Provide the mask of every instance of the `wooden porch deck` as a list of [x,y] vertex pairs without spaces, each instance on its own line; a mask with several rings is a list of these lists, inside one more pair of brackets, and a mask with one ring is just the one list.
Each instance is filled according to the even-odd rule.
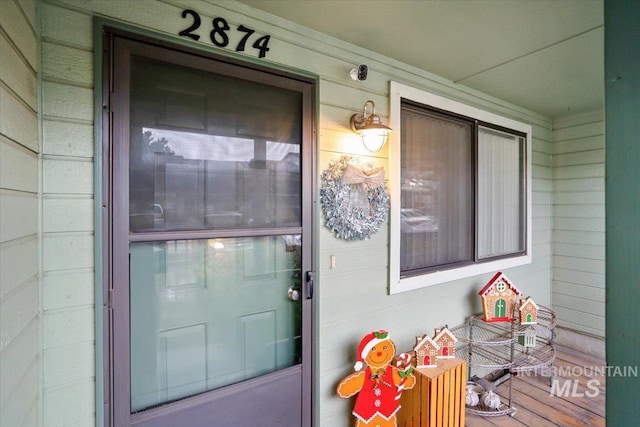
[[[467,413],[465,425],[471,427],[520,427],[524,426],[535,427],[605,426],[605,376],[603,372],[606,365],[605,360],[581,353],[568,347],[556,346],[556,358],[552,369],[556,374],[557,383],[552,396],[549,378],[541,375],[529,374],[519,375],[513,379],[513,405],[517,410],[513,416],[483,417]],[[508,383],[503,383],[498,388],[498,392],[505,403],[508,397]]]

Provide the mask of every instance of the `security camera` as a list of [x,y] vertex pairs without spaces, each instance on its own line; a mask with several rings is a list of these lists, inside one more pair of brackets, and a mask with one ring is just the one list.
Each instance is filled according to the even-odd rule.
[[368,66],[364,64],[360,64],[355,68],[351,69],[350,74],[350,75],[353,80],[362,81],[366,80],[368,71]]

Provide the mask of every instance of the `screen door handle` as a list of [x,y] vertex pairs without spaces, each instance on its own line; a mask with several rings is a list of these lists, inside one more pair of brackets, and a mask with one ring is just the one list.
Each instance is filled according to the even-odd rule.
[[306,273],[307,293],[307,299],[311,299],[313,298],[314,286],[314,281],[315,275],[313,271],[307,271]]

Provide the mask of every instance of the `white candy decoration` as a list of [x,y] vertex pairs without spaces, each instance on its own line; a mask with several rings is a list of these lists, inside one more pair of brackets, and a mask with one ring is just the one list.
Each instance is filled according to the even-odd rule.
[[467,387],[466,392],[465,402],[467,406],[476,406],[479,402],[479,395],[471,388],[473,387]]
[[484,405],[488,407],[493,409],[497,409],[500,407],[501,403],[499,395],[498,395],[492,391],[488,391],[482,394],[482,401]]

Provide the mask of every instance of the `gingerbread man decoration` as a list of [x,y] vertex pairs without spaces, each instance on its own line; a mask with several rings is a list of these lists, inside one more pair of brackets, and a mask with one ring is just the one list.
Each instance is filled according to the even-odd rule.
[[372,426],[387,427],[395,427],[397,423],[396,415],[400,407],[400,397],[403,389],[412,389],[415,383],[415,378],[412,373],[411,358],[406,352],[402,354],[394,361],[396,348],[387,331],[380,330],[371,332],[363,337],[358,347],[358,361],[354,366],[355,372],[344,378],[337,387],[337,395],[343,398],[348,398],[358,394],[352,414],[356,417],[356,427]]

